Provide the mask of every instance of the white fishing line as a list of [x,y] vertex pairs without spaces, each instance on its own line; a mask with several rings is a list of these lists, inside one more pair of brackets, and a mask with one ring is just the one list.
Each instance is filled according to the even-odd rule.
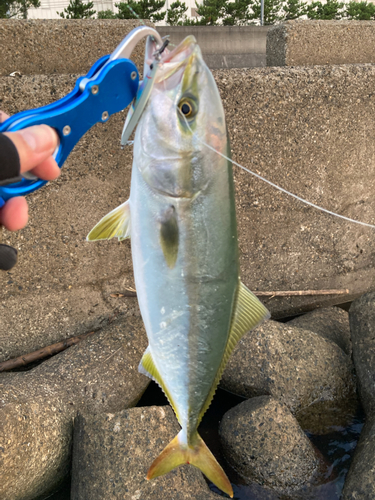
[[247,168],[228,157],[203,141],[197,134],[193,132],[186,118],[177,105],[176,107],[178,111],[184,119],[186,124],[190,131],[195,137],[198,141],[211,150],[228,161],[244,170],[260,180],[264,182],[287,195],[294,198],[299,201],[318,210],[346,221],[375,229],[375,225],[350,218],[324,208],[305,199],[279,186],[271,181]]

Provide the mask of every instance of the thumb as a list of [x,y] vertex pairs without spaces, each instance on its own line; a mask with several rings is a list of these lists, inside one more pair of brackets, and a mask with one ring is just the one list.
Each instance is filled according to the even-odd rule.
[[20,158],[21,173],[30,170],[39,165],[53,154],[58,144],[58,137],[56,132],[51,128],[45,125],[37,125],[15,132],[6,132],[5,134],[12,140],[16,147]]

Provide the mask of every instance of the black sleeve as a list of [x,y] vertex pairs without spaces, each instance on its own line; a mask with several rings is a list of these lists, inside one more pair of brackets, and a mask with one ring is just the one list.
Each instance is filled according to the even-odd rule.
[[0,133],[0,185],[3,185],[11,183],[20,181],[20,161],[18,153],[16,148],[13,142],[4,134]]

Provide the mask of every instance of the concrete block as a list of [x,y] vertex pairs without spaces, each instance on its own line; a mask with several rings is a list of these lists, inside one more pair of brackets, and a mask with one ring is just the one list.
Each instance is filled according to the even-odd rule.
[[267,66],[301,66],[343,64],[375,63],[375,21],[312,21],[296,20],[286,22],[269,29],[267,36]]
[[[17,70],[23,74],[67,74],[72,73],[85,74],[96,60],[105,55],[111,53],[126,35],[135,27],[139,26],[139,22],[135,20],[32,20],[0,19],[0,76],[5,76]],[[136,48],[131,57],[141,72],[143,64],[144,44],[140,43]]]
[[161,26],[157,28],[162,36],[170,35],[171,43],[176,45],[182,41],[187,35],[194,35],[197,40],[206,63],[211,69],[228,68],[240,68],[261,66],[265,66],[266,60],[266,38],[269,27],[250,26]]

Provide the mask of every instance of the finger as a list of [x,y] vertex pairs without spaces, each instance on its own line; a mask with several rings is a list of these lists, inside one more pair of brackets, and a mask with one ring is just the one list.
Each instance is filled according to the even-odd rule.
[[9,115],[2,111],[0,111],[0,123],[2,123],[9,118]]
[[23,228],[27,224],[28,218],[28,206],[25,198],[21,197],[16,197],[7,201],[3,208],[0,211],[0,221],[8,230],[12,231],[16,231]]
[[50,157],[45,160],[36,167],[31,170],[31,173],[40,178],[46,180],[54,180],[60,175],[61,171],[56,162],[51,155]]
[[51,128],[45,125],[37,125],[15,132],[7,132],[5,133],[14,143],[18,151],[20,159],[21,171],[22,172],[28,171],[36,167],[53,154],[58,144],[58,137],[55,131]]

